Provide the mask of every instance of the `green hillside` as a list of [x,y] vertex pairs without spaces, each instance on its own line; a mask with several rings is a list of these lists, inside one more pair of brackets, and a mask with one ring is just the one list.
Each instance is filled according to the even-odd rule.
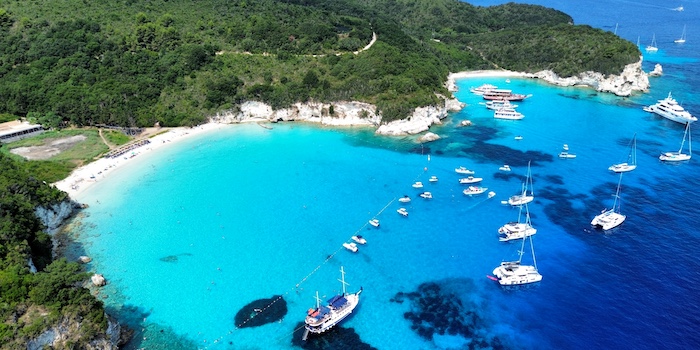
[[[640,57],[635,45],[606,32],[572,24],[572,18],[561,12],[539,6],[512,4],[483,8],[453,0],[269,0],[249,1],[201,0],[104,1],[76,0],[4,0],[0,2],[0,113],[50,120],[51,124],[149,126],[159,122],[163,126],[196,125],[218,111],[235,110],[242,101],[259,100],[280,108],[299,101],[357,100],[376,104],[387,121],[404,117],[415,107],[436,103],[435,92],[447,94],[442,85],[449,72],[499,67],[530,72],[548,69],[565,76],[588,70],[614,74]],[[353,54],[371,41],[374,32],[379,40],[369,51]]]

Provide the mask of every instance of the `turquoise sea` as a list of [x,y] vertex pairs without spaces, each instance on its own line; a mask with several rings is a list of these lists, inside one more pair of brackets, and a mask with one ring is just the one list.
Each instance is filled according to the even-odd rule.
[[[230,126],[162,148],[116,170],[78,199],[91,206],[75,220],[73,254],[93,257],[89,270],[104,274],[110,283],[99,292],[109,311],[136,331],[127,349],[299,349],[299,328],[307,309],[315,305],[315,292],[328,299],[341,288],[339,268],[345,268],[349,291],[364,289],[356,312],[331,332],[302,344],[306,348],[333,349],[511,349],[671,349],[700,347],[700,306],[695,300],[700,268],[696,252],[700,244],[700,199],[692,194],[700,184],[697,159],[673,165],[659,162],[658,154],[679,149],[684,127],[641,110],[671,92],[692,113],[699,116],[700,66],[700,1],[658,6],[656,1],[532,1],[570,13],[577,22],[613,31],[634,43],[639,35],[644,46],[655,32],[660,52],[643,56],[646,71],[661,62],[665,76],[651,79],[651,91],[625,99],[583,88],[559,88],[531,79],[474,78],[458,80],[457,98],[469,105],[430,130],[443,138],[421,146],[411,138],[378,137],[366,128],[329,128],[303,123],[270,124],[271,130],[254,124]],[[530,161],[536,200],[530,205],[537,262],[544,281],[528,287],[504,289],[485,277],[503,260],[516,258],[520,243],[498,241],[497,228],[518,218],[518,210],[499,203],[520,189]],[[606,168],[626,158],[628,143],[636,132],[639,168],[623,176],[621,196],[625,224],[606,233],[590,228],[590,219],[612,203],[618,177]],[[526,117],[520,121],[495,120],[468,88],[486,83],[534,95],[517,107]],[[277,300],[262,316],[286,302],[287,313],[280,320],[258,327],[243,327],[233,319],[241,308],[257,299]],[[471,168],[497,196],[464,196],[455,167]],[[369,241],[354,254],[341,247],[356,233]],[[420,180],[435,198],[427,201],[417,196],[421,191],[410,186]],[[565,160],[556,157],[565,143],[578,158]],[[673,44],[684,24],[688,25],[686,45]],[[403,206],[396,199],[409,194],[414,201]],[[378,229],[366,224],[374,216],[382,222]],[[401,205],[409,210],[407,219],[395,213]],[[507,163],[514,169],[508,174],[497,169]],[[477,5],[490,6],[498,1],[473,1]],[[472,120],[473,126],[459,127],[461,120]],[[432,174],[440,178],[436,184],[427,182]],[[685,12],[671,10],[683,4]]]

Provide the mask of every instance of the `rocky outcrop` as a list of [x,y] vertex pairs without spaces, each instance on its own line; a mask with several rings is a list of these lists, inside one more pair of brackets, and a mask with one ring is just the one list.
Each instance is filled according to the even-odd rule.
[[435,141],[440,139],[441,138],[440,136],[436,134],[431,132],[427,132],[427,133],[419,137],[417,140],[420,143],[425,143]]
[[[66,348],[74,348],[77,342],[76,335],[80,334],[81,322],[70,319],[63,319],[60,323],[45,331],[35,338],[31,339],[27,342],[27,350],[39,350],[47,348],[53,348],[57,349]],[[123,344],[124,340],[122,336],[123,330],[119,323],[108,316],[108,327],[104,334],[99,335],[95,337],[82,347],[79,347],[89,350],[117,350],[119,345]]]
[[393,136],[412,135],[427,131],[432,124],[441,124],[441,120],[448,116],[448,110],[445,108],[440,108],[433,106],[428,106],[426,107],[420,107],[415,109],[412,115],[405,119],[393,121],[387,124],[383,124],[376,130],[376,134]]
[[96,286],[102,286],[106,285],[106,280],[102,274],[95,274],[91,276],[91,282]]
[[242,104],[239,111],[219,114],[211,118],[213,122],[230,123],[265,121],[269,122],[290,121],[304,121],[320,123],[325,125],[344,126],[362,125],[373,126],[380,124],[381,116],[376,114],[376,107],[370,104],[359,102],[348,102],[326,103],[315,102],[297,103],[287,108],[275,110],[269,105],[255,101],[249,101]]
[[590,71],[582,73],[575,77],[561,78],[551,71],[543,71],[533,74],[537,78],[542,79],[550,83],[561,86],[589,86],[600,92],[609,92],[619,96],[629,96],[635,91],[648,91],[650,85],[647,74],[641,70],[642,61],[640,57],[640,61],[626,66],[621,74],[617,75],[610,75],[606,76],[600,73]]
[[648,75],[654,77],[661,76],[663,73],[663,69],[661,65],[657,63],[654,68]]

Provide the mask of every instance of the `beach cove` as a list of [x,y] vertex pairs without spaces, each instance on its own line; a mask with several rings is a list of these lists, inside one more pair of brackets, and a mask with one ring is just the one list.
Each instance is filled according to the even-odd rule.
[[[536,348],[562,348],[575,339],[564,320],[576,313],[595,323],[610,312],[621,320],[607,325],[615,330],[595,334],[597,346],[615,344],[620,332],[628,332],[629,320],[616,312],[595,307],[604,297],[627,311],[635,308],[630,303],[651,307],[651,291],[631,297],[617,286],[613,295],[599,290],[598,273],[616,254],[594,247],[605,242],[613,252],[641,249],[658,241],[628,240],[637,225],[647,225],[645,210],[626,196],[675,205],[645,185],[651,175],[663,190],[665,177],[684,179],[689,167],[656,167],[625,177],[623,194],[630,219],[615,234],[605,236],[590,230],[589,221],[607,203],[616,180],[605,169],[619,159],[632,132],[639,132],[641,160],[650,167],[659,148],[676,147],[680,136],[675,127],[641,111],[641,104],[579,88],[557,88],[530,78],[478,77],[457,80],[459,100],[469,105],[430,129],[444,138],[421,146],[410,137],[378,138],[371,127],[334,129],[303,123],[219,125],[207,126],[199,138],[196,130],[161,146],[156,153],[147,151],[119,164],[120,168],[78,195],[79,200],[90,205],[74,234],[81,245],[75,253],[94,257],[89,269],[104,274],[110,283],[99,293],[111,312],[138,330],[132,348],[233,348],[254,344],[266,348],[291,349],[294,332],[318,290],[323,298],[340,289],[338,268],[344,266],[351,291],[363,286],[361,306],[342,326],[358,335],[360,341],[380,349],[407,348],[448,348],[468,342],[461,332],[476,332],[479,340]],[[539,266],[545,279],[538,287],[506,292],[484,277],[503,259],[513,258],[517,245],[498,242],[496,231],[501,224],[517,219],[517,210],[498,203],[518,191],[528,161],[532,161],[537,199],[531,208]],[[455,307],[445,300],[460,299],[462,313],[474,312],[478,323],[462,323],[455,335],[439,334],[439,325],[416,333],[406,312],[420,312],[418,304],[405,296],[436,290],[444,307]],[[497,122],[468,90],[486,82],[534,95],[519,108],[527,117],[519,122]],[[237,329],[232,316],[248,302],[281,294],[287,303],[288,313],[280,322],[254,328]],[[497,195],[492,199],[463,196],[454,167],[472,168]],[[358,232],[369,240],[356,255],[344,250],[341,244]],[[413,196],[407,219],[396,214],[398,196]],[[435,198],[424,201],[410,185],[422,179]],[[555,159],[564,142],[579,156],[573,161]],[[382,220],[379,230],[366,224],[374,216]],[[510,175],[498,171],[504,162],[514,169]],[[612,282],[617,276],[610,270],[602,278]],[[634,312],[634,321],[654,322]],[[341,336],[340,340],[357,344],[354,336]],[[471,127],[458,127],[462,120],[473,121]],[[631,291],[644,287],[629,281]],[[440,179],[436,184],[427,181],[433,174]],[[561,118],[558,111],[565,108],[569,117]],[[593,337],[591,328],[580,337]],[[650,261],[669,258],[663,253]],[[637,265],[645,263],[626,255]],[[615,123],[603,122],[614,115]],[[577,127],[577,134],[565,132]],[[578,275],[575,281],[564,277]]]

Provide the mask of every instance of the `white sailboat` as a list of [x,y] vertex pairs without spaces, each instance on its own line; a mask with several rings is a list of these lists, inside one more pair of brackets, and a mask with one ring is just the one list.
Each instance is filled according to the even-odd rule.
[[306,340],[309,332],[319,334],[324,332],[330,329],[351,314],[359,303],[359,296],[363,290],[362,286],[357,293],[346,293],[346,283],[344,278],[345,272],[341,265],[341,279],[338,280],[342,283],[342,294],[336,295],[327,301],[327,305],[321,305],[321,300],[316,292],[316,307],[308,310],[305,320],[305,332],[302,340]]
[[686,42],[686,25],[684,25],[682,33],[680,38],[673,41],[676,43],[677,43],[681,44]]
[[[508,200],[508,204],[512,206],[518,206],[529,203],[534,200],[534,192],[532,184],[532,179],[530,165],[530,161],[528,164],[528,169],[526,179],[522,186],[522,192],[519,194],[511,196]],[[529,194],[528,191],[528,186],[529,188]]]
[[[690,128],[690,123],[687,123],[682,142],[680,147],[677,152],[668,152],[662,153],[659,157],[660,160],[665,161],[683,161],[691,159],[692,153],[692,142]],[[688,154],[682,153],[685,142],[687,136],[688,142]]]
[[[523,237],[520,251],[519,252],[519,259],[516,261],[505,261],[493,270],[493,276],[487,276],[491,279],[498,282],[501,286],[509,286],[520,285],[538,282],[542,280],[542,276],[538,271],[536,261],[532,236]],[[522,259],[524,252],[526,239],[530,241],[530,248],[532,256],[533,265],[522,265]]]
[[635,133],[630,143],[631,145],[630,150],[628,154],[627,161],[620,163],[611,165],[608,169],[612,171],[617,173],[628,172],[633,170],[637,168],[636,155],[636,133]]
[[658,47],[657,46],[655,37],[655,33],[654,32],[652,39],[651,44],[647,46],[646,46],[645,50],[648,52],[654,52],[658,51]]
[[627,216],[620,214],[620,196],[621,182],[623,173],[620,173],[620,177],[618,183],[612,208],[608,209],[604,209],[599,215],[595,216],[590,224],[596,227],[600,227],[604,230],[608,230],[618,226],[624,222]]
[[525,204],[526,218],[525,223],[521,222],[521,218],[523,207],[524,206],[520,206],[520,208],[517,222],[510,222],[506,224],[499,228],[499,241],[503,242],[517,239],[521,239],[530,236],[534,235],[537,231],[532,225],[530,220],[529,209],[527,204]]

